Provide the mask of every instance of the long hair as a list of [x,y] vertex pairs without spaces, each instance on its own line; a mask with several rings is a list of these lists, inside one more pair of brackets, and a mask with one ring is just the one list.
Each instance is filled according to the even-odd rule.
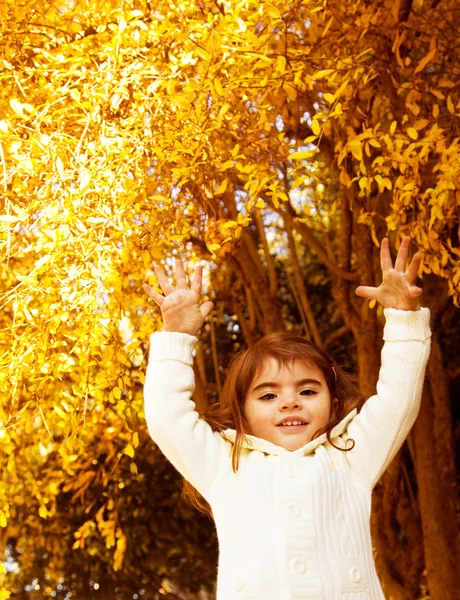
[[[330,437],[331,430],[350,412],[355,408],[359,411],[364,404],[356,377],[343,371],[340,366],[334,364],[333,360],[325,350],[313,343],[295,334],[283,330],[266,335],[248,348],[235,354],[230,361],[226,378],[222,390],[219,402],[213,404],[199,417],[209,424],[213,431],[221,432],[226,429],[236,429],[236,438],[232,450],[232,466],[234,473],[238,470],[243,440],[252,433],[244,412],[244,401],[252,383],[261,373],[268,359],[272,358],[276,360],[279,366],[291,368],[298,360],[308,367],[314,366],[322,372],[332,400],[336,398],[337,402],[332,402],[329,420],[326,425],[314,433],[312,440],[325,433],[328,441],[338,450],[347,451],[354,447],[354,440],[351,447],[344,449],[334,445]],[[187,480],[183,477],[182,496],[187,503],[211,517],[212,511],[208,503]]]

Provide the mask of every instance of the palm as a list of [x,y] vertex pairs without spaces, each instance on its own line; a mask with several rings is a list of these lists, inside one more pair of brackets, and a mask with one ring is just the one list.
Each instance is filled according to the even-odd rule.
[[407,236],[402,242],[397,257],[394,268],[393,268],[388,239],[386,238],[382,239],[380,258],[383,281],[379,287],[359,286],[356,290],[356,295],[370,299],[374,299],[387,308],[397,308],[401,310],[418,310],[420,306],[418,299],[422,292],[421,288],[417,287],[414,283],[417,277],[421,259],[420,253],[416,253],[412,259],[406,272],[405,269],[411,237]]
[[182,332],[196,335],[214,306],[211,301],[205,302],[201,307],[197,306],[200,299],[202,282],[202,267],[198,266],[191,284],[190,289],[188,289],[184,268],[181,261],[176,259],[176,274],[177,286],[175,290],[169,282],[161,267],[156,266],[155,271],[159,282],[165,296],[158,293],[149,286],[143,286],[146,292],[160,306],[164,322],[163,330]]
[[176,325],[181,325],[188,329],[192,330],[199,329],[203,322],[203,317],[198,307],[199,295],[191,290],[177,289],[167,296],[161,306],[163,317],[166,324],[174,329]]

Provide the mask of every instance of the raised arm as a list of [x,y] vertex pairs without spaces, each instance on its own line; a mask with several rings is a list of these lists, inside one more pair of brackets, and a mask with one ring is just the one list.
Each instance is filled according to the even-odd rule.
[[161,308],[164,324],[162,331],[152,334],[149,359],[144,390],[145,414],[149,433],[164,454],[180,473],[208,500],[211,487],[219,472],[230,465],[227,443],[197,413],[195,404],[191,398],[195,388],[192,351],[197,341],[196,335],[213,307],[213,302],[206,302],[199,308],[202,280],[202,268],[197,266],[190,290],[187,285],[185,272],[181,260],[176,260],[177,289],[173,288],[160,267],[154,268],[165,296],[158,293],[149,286],[144,286],[145,291]]
[[406,272],[405,268],[410,240],[407,236],[401,244],[394,269],[390,255],[388,239],[382,240],[381,249],[382,284],[378,288],[361,286],[356,289],[357,295],[379,301],[385,308],[384,312],[386,320],[380,372],[377,387],[377,394],[368,399],[360,412],[349,425],[348,434],[355,442],[354,449],[347,453],[347,458],[351,466],[367,484],[373,487],[403,444],[419,412],[426,366],[429,357],[431,337],[429,308],[420,308],[419,300],[422,290],[414,284],[422,258],[417,252],[414,256]]

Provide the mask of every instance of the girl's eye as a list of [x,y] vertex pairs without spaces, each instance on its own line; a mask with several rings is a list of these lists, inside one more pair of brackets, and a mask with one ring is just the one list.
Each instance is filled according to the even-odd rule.
[[[316,393],[315,391],[310,389],[305,389],[307,390],[302,390],[301,394],[305,393],[304,392],[308,394],[306,395],[312,395]],[[267,399],[267,396],[272,396],[276,395],[272,393],[268,393],[266,394],[260,398],[262,400]]]

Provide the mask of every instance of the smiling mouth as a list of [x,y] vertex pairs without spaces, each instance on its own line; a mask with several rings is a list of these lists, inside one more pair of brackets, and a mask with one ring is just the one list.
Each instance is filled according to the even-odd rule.
[[304,423],[306,424],[298,425],[277,425],[277,429],[278,428],[285,431],[286,432],[290,432],[303,430],[308,424]]

